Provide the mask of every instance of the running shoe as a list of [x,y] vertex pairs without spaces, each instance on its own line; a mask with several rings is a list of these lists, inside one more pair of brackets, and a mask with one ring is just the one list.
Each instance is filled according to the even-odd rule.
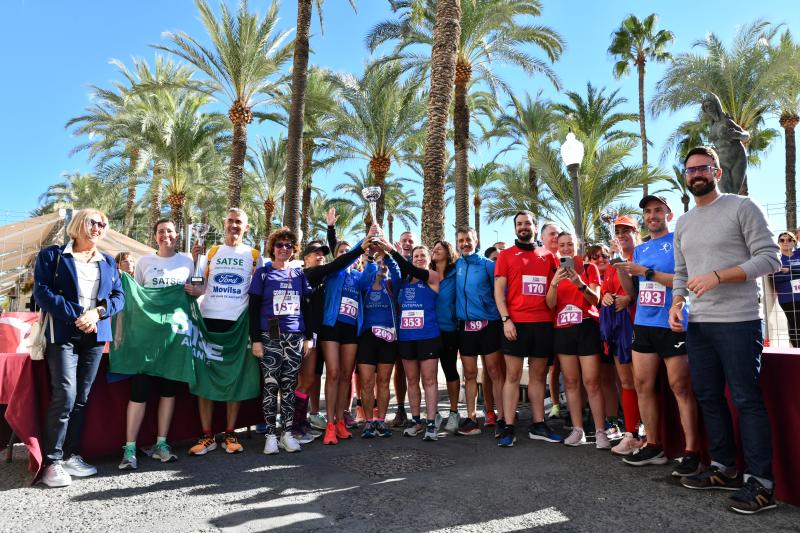
[[375,431],[373,425],[373,424],[368,422],[365,425],[361,435],[361,438],[366,439],[370,439],[375,437]]
[[309,433],[304,432],[301,428],[297,430],[292,430],[292,435],[296,441],[300,444],[308,444],[314,441],[314,436]]
[[403,407],[399,407],[397,410],[394,418],[391,425],[396,428],[404,428],[408,422],[408,418],[405,410]]
[[265,445],[263,450],[263,454],[269,455],[278,454],[279,452],[278,444],[278,440],[276,435],[267,435],[265,439]]
[[324,415],[320,413],[314,413],[309,415],[308,421],[312,428],[322,431],[326,431],[327,421]]
[[495,439],[499,439],[501,437],[503,432],[503,428],[505,427],[505,423],[504,419],[500,418],[496,421],[495,427],[494,434]]
[[547,442],[556,443],[563,442],[564,438],[550,429],[546,422],[542,421],[543,422],[535,423],[530,426],[528,435],[530,440],[542,440]]
[[556,403],[552,405],[550,410],[547,416],[547,418],[553,419],[555,418],[559,418],[561,413],[561,406],[557,403]]
[[177,461],[178,457],[172,452],[171,447],[166,441],[156,443],[151,449],[145,451],[145,453],[155,460],[158,460],[164,463]]
[[505,425],[503,428],[502,433],[498,441],[498,447],[512,447],[516,441],[515,430],[513,426],[509,425]]
[[445,430],[451,433],[455,433],[458,430],[460,421],[460,416],[458,412],[450,411],[449,415],[445,424]]
[[616,446],[612,447],[611,452],[613,455],[626,456],[633,454],[642,447],[643,443],[630,433],[625,433],[623,438]]
[[601,450],[607,450],[611,449],[612,445],[610,440],[607,435],[606,431],[600,431],[596,433],[595,439],[596,449]]
[[350,410],[345,410],[343,417],[343,422],[347,430],[348,429],[353,429],[358,427],[359,423],[354,419]]
[[352,433],[351,433],[346,426],[346,422],[342,420],[338,420],[335,425],[336,435],[338,439],[349,439],[352,437]]
[[703,469],[699,455],[695,453],[688,453],[676,460],[678,463],[672,473],[672,476],[681,477],[693,476],[700,473]]
[[54,488],[63,487],[71,485],[72,479],[70,475],[64,467],[64,461],[55,461],[55,462],[45,467],[42,478],[42,482],[49,487]]
[[437,441],[438,439],[437,431],[437,427],[434,420],[427,423],[424,436],[423,437],[423,441]]
[[378,437],[387,438],[392,436],[392,432],[390,428],[386,424],[384,421],[374,422],[374,429],[375,433]]
[[337,434],[335,425],[332,423],[328,423],[325,432],[323,440],[323,445],[334,445],[338,444]]
[[356,408],[356,415],[354,421],[358,425],[362,424],[367,421],[366,420],[364,410],[361,405],[357,405]]
[[466,436],[479,435],[482,431],[478,423],[474,420],[470,418],[467,418],[462,421],[460,426],[457,431],[458,435]]
[[88,477],[97,474],[97,468],[86,463],[80,455],[74,454],[70,458],[63,462],[63,469],[72,477],[82,478],[83,477]]
[[489,410],[491,411],[486,412],[484,426],[488,427],[492,427],[496,425],[497,421],[497,416],[494,410]]
[[631,466],[662,465],[667,464],[668,460],[663,451],[662,450],[651,445],[645,445],[631,455],[623,458],[623,462]]
[[255,432],[258,434],[265,434],[267,430],[267,428],[266,424],[261,423],[263,424],[257,424],[255,427]]
[[318,438],[323,435],[323,432],[316,429],[311,426],[307,419],[301,423],[300,428],[302,432],[308,435],[311,435],[314,439]]
[[118,468],[121,470],[126,470],[130,469],[134,470],[138,468],[138,463],[136,455],[136,449],[135,445],[123,445],[123,457],[120,463]]
[[425,430],[421,422],[417,422],[412,419],[408,421],[407,426],[403,432],[403,436],[412,437],[416,437]]
[[582,428],[573,428],[570,434],[563,442],[565,445],[572,446],[578,446],[582,445],[586,443],[586,436]]
[[437,412],[434,419],[435,430],[438,432],[444,420],[440,413]]
[[617,424],[606,421],[605,428],[605,432],[608,439],[612,441],[616,441],[620,440],[624,438],[624,434],[620,430]]
[[687,488],[699,490],[710,490],[714,489],[736,491],[743,488],[743,481],[741,475],[731,476],[727,475],[714,464],[698,474],[681,478],[681,484]]
[[291,431],[284,431],[281,437],[278,442],[278,446],[284,450],[290,453],[297,452],[301,451],[301,447],[299,442],[295,439]]
[[216,449],[217,445],[214,435],[203,435],[197,442],[196,444],[189,449],[188,454],[191,455],[201,456],[207,453]]
[[731,500],[730,509],[736,512],[744,514],[754,514],[766,510],[776,508],[776,503],[774,499],[773,491],[766,488],[754,477],[750,476],[739,491],[731,496]]

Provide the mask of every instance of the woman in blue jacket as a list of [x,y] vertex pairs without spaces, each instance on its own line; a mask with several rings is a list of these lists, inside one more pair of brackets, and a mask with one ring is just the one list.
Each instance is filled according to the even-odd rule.
[[781,254],[782,269],[773,275],[774,287],[778,297],[778,302],[787,317],[789,338],[792,346],[796,348],[800,346],[800,298],[800,251],[796,249],[797,242],[795,236],[789,232],[782,232],[778,238]]
[[109,317],[124,307],[124,296],[114,257],[99,251],[96,247],[104,235],[109,220],[103,212],[93,209],[77,211],[67,228],[67,233],[71,240],[65,247],[51,246],[42,250],[37,257],[34,275],[34,299],[48,317],[46,325],[46,359],[51,381],[52,395],[46,416],[43,452],[45,466],[43,482],[50,487],[70,486],[72,477],[86,477],[97,473],[96,468],[84,462],[78,452],[86,404],[102,355],[105,342],[113,340]]
[[455,433],[459,426],[458,400],[460,388],[460,378],[457,367],[458,349],[458,320],[456,314],[456,273],[455,264],[457,256],[454,246],[446,241],[437,241],[432,248],[431,270],[438,272],[442,277],[439,287],[439,292],[436,302],[436,311],[437,319],[441,333],[442,347],[440,358],[440,363],[445,377],[450,407],[448,418],[444,430]]

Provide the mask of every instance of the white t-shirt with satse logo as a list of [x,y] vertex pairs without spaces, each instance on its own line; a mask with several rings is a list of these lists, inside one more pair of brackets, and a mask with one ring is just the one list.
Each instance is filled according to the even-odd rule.
[[200,311],[204,318],[236,321],[247,308],[249,300],[248,293],[253,273],[256,268],[263,266],[263,260],[260,254],[256,251],[256,266],[253,265],[254,256],[253,248],[244,244],[233,246],[222,244],[209,260],[206,291],[200,302]]
[[194,268],[192,257],[183,253],[177,253],[170,257],[161,257],[155,254],[144,256],[137,262],[134,279],[140,285],[147,288],[162,288],[178,284],[182,285],[186,283],[192,275]]

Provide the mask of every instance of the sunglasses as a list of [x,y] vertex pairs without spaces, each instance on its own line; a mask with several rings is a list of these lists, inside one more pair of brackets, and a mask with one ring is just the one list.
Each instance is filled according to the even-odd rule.
[[689,176],[696,174],[711,174],[718,168],[713,165],[699,165],[701,166],[686,167],[684,171],[684,175]]
[[87,225],[89,225],[94,228],[95,227],[97,227],[101,229],[105,229],[107,227],[107,223],[104,222],[91,219],[87,219]]
[[294,245],[290,242],[279,242],[274,244],[274,248],[283,249],[292,249]]
[[593,260],[598,260],[602,258],[604,259],[608,259],[611,257],[607,254],[603,253],[604,254],[595,255],[590,258]]
[[795,242],[795,240],[790,238],[779,238],[779,242],[782,243],[791,243]]

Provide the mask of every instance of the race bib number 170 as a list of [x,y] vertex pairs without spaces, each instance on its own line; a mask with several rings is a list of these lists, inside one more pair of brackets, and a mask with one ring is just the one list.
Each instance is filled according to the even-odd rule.
[[545,276],[523,275],[522,278],[522,294],[528,296],[544,296],[546,292],[546,285],[547,279]]

